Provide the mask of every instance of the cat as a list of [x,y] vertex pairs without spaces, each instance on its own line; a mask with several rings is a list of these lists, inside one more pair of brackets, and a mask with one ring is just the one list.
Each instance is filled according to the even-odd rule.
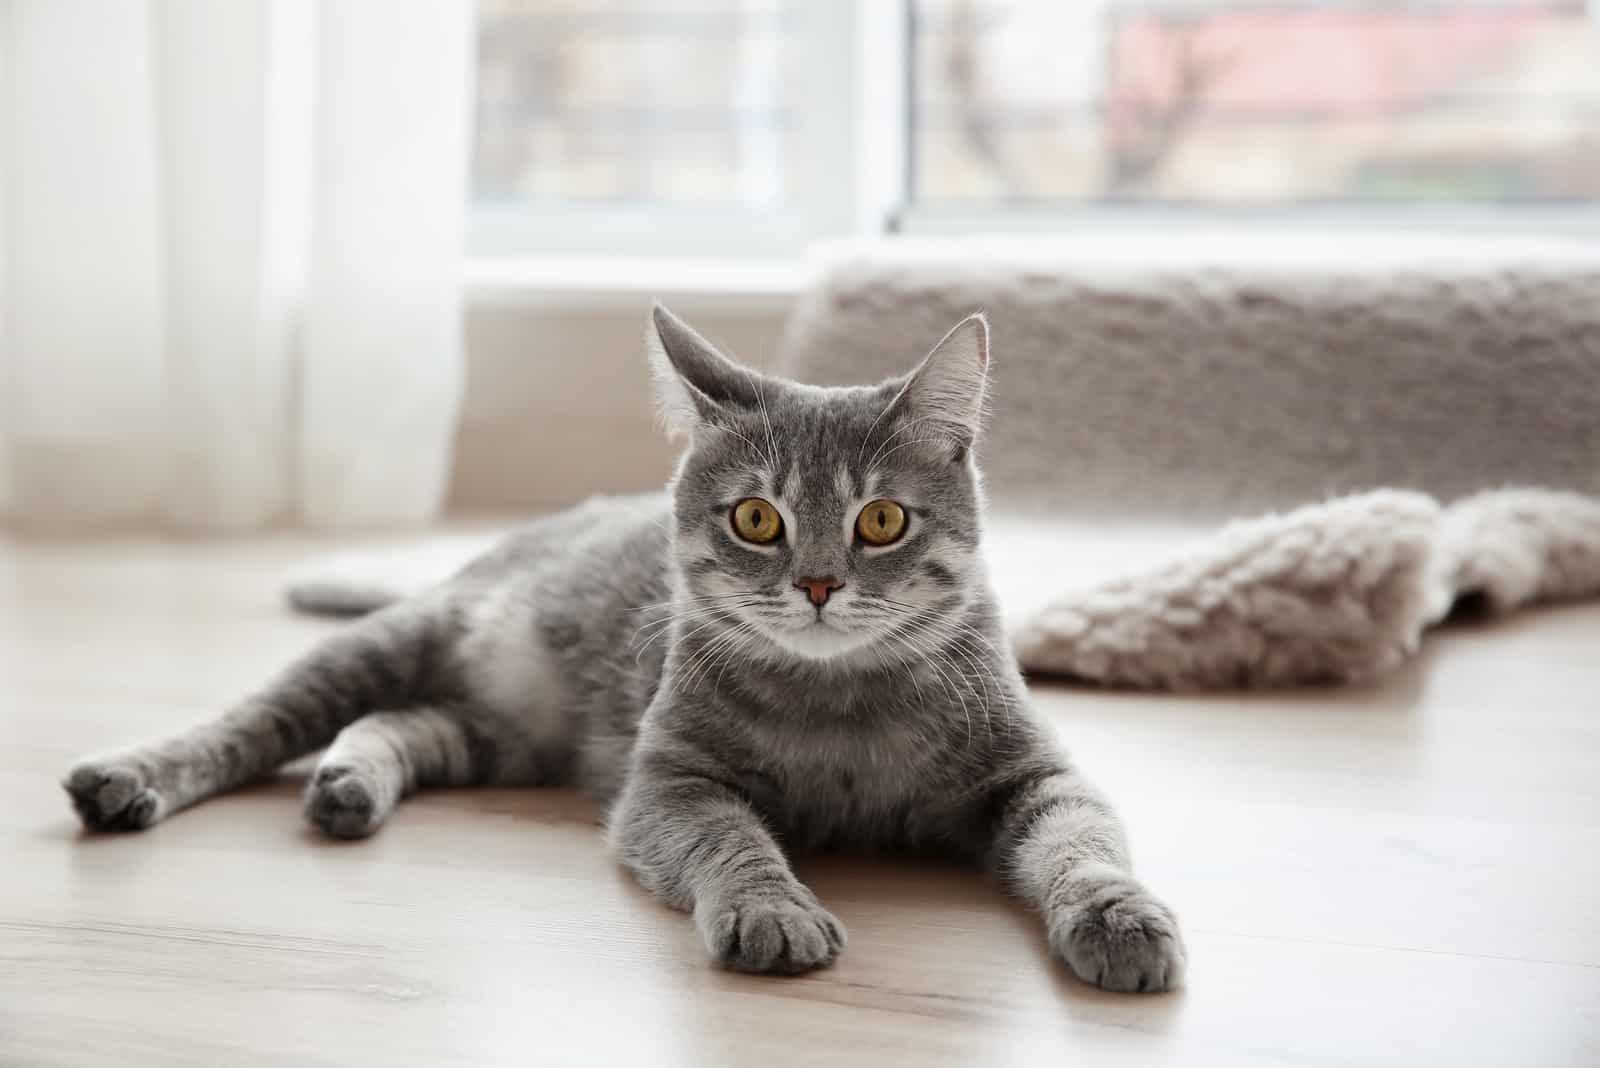
[[737,364],[659,305],[646,338],[665,421],[687,443],[665,495],[597,500],[525,527],[439,586],[353,622],[221,717],[164,741],[77,763],[63,784],[89,829],[138,829],[327,745],[306,790],[307,816],[330,835],[370,835],[409,792],[434,785],[574,783],[604,807],[610,845],[643,885],[671,906],[690,911],[711,955],[731,969],[796,974],[831,963],[845,946],[845,929],[792,871],[790,853],[834,849],[926,851],[985,868],[1043,916],[1051,948],[1079,978],[1115,991],[1166,991],[1181,984],[1187,957],[1174,914],[1132,876],[1123,832],[1111,807],[1080,775],[1030,708],[978,554],[983,503],[974,450],[984,417],[990,332],[982,315],[963,320],[911,372],[873,387],[817,388],[758,373]]

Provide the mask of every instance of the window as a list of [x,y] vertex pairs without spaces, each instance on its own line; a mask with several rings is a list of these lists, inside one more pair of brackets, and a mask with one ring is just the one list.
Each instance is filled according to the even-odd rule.
[[478,197],[488,202],[561,203],[649,203],[763,210],[781,202],[793,183],[785,169],[795,157],[793,10],[777,0],[718,6],[554,4],[537,0],[492,0],[481,7],[479,101],[474,179]]
[[835,226],[846,205],[839,173],[849,154],[849,70],[839,71],[835,43],[852,40],[849,3],[794,0],[480,0],[473,186],[478,247],[605,250],[609,241],[631,250],[692,252],[749,251],[761,245],[791,252],[816,233]]
[[480,0],[473,241],[476,253],[795,254],[811,240],[963,218],[958,226],[1005,229],[1009,218],[1034,230],[1054,220],[1163,206],[1202,216],[1240,209],[1305,214],[1341,207],[1402,217],[1440,206],[1525,221],[1541,206],[1566,210],[1600,201],[1600,0],[815,0]]

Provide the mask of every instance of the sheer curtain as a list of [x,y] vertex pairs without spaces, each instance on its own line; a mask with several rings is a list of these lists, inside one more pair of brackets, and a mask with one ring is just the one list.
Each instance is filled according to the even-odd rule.
[[443,498],[461,380],[458,267],[465,190],[473,4],[446,0],[0,0],[0,446],[0,511],[12,525],[44,528],[149,525],[228,532],[287,522],[333,527],[416,522],[433,515]]

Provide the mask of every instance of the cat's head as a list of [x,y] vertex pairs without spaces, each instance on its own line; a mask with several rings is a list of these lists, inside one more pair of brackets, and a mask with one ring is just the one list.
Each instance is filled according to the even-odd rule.
[[676,562],[688,597],[679,609],[688,626],[735,627],[746,645],[817,661],[849,656],[913,659],[927,636],[958,625],[955,618],[979,585],[980,481],[973,454],[984,410],[988,362],[988,327],[979,314],[962,321],[910,372],[875,386],[820,388],[758,373],[733,362],[666,309],[657,306],[647,338],[663,415],[670,429],[687,435],[688,445],[673,482]]

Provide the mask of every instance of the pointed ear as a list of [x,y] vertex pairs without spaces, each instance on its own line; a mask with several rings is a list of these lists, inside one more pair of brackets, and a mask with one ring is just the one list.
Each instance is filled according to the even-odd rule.
[[960,459],[975,443],[980,432],[985,409],[989,355],[989,334],[987,320],[981,312],[961,321],[941,340],[912,373],[890,409],[895,415],[918,421],[916,437],[942,439],[955,448],[955,459]]
[[658,302],[652,309],[652,320],[645,336],[661,415],[671,434],[691,432],[696,426],[738,409],[757,405],[756,374],[733,361]]

